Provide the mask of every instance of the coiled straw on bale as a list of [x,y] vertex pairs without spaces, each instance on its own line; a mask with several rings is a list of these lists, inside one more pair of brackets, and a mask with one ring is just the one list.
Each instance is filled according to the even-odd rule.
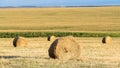
[[18,36],[14,38],[13,43],[14,47],[23,47],[27,46],[28,43],[27,39],[23,38],[25,37],[20,37]]
[[103,37],[102,42],[103,43],[107,43],[105,44],[111,43],[112,39],[110,36],[105,36],[107,37]]
[[80,47],[78,43],[77,43],[73,37],[72,38],[70,37],[62,37],[60,38],[55,40],[51,45],[48,51],[49,51],[49,55],[51,58],[55,58],[64,60],[73,59],[79,59],[80,57]]
[[48,36],[48,41],[54,41],[56,39],[55,36]]

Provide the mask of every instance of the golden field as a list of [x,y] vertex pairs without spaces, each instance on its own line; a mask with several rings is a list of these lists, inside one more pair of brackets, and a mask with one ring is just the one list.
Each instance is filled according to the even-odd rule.
[[52,42],[49,41],[48,42],[46,37],[44,38],[38,37],[40,38],[27,38],[29,42],[28,45],[28,47],[22,47],[14,48],[12,42],[13,42],[13,38],[1,38],[0,41],[0,68],[63,68],[61,67],[68,68],[119,68],[120,66],[120,41],[119,43],[120,38],[115,38],[111,39],[114,40],[109,44],[102,44],[102,39],[101,37],[97,38],[87,37],[80,38],[77,37],[75,38],[81,47],[81,56],[82,60],[81,61],[73,60],[63,61],[55,59],[53,59],[49,58],[48,54],[48,50]]
[[[117,7],[84,7],[64,8],[0,8],[0,32],[37,32],[46,31],[46,32],[50,31],[55,32],[55,31],[62,32],[68,32],[66,31],[73,32],[95,32],[95,33],[99,32],[103,32],[108,33],[106,32],[115,33],[120,33],[120,8],[119,6]],[[13,38],[0,38],[0,68],[120,68],[120,38],[118,37],[114,37],[112,38],[112,42],[109,44],[102,44],[102,38],[100,37],[75,37],[76,41],[78,42],[81,47],[81,59],[80,61],[74,60],[62,61],[57,59],[53,59],[49,58],[48,54],[48,50],[52,42],[51,41],[47,41],[47,37],[37,37],[35,38],[27,38],[29,42],[27,47],[19,47],[17,48],[13,47]]]
[[0,31],[2,32],[23,31],[57,31],[81,31],[98,32],[120,32],[120,8],[119,6],[117,7],[86,7],[68,8],[0,8]]

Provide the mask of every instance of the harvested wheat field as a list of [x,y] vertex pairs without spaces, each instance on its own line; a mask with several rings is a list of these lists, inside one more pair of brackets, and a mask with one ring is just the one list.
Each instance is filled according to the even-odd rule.
[[[40,38],[27,38],[29,42],[29,44],[28,42],[29,47],[14,48],[13,45],[13,38],[0,38],[0,68],[63,68],[61,67],[68,68],[119,68],[120,66],[120,41],[119,43],[120,38],[112,38],[112,43],[108,44],[102,44],[101,41],[101,37],[97,38],[99,37],[92,38],[94,37],[79,37],[75,38],[77,42],[81,45],[81,56],[82,60],[78,61],[79,60],[72,60],[62,61],[57,59],[53,59],[49,57],[48,52],[49,47],[52,42],[47,41],[45,36],[45,38],[38,37]],[[107,46],[104,46],[105,45]]]
[[119,6],[117,7],[86,7],[66,8],[0,8],[0,32],[10,32],[23,31],[27,32],[34,31],[79,31],[100,32],[120,32],[120,8]]
[[[0,8],[0,58],[0,68],[119,68],[120,66],[120,6],[112,7],[108,6],[110,7],[85,7],[55,8]],[[68,34],[75,36],[76,41],[80,46],[80,56],[81,60],[65,60],[53,59],[49,57],[49,55],[48,51],[53,41],[50,41],[46,40],[49,33],[43,33],[45,32],[51,32],[50,34],[55,36],[58,37],[65,36]],[[15,36],[19,36],[20,35],[21,36],[25,36],[26,38],[29,42],[26,47],[13,47],[13,40]],[[108,44],[103,44],[102,41],[102,35],[106,36],[109,32],[112,38],[112,42]],[[71,32],[85,32],[85,33],[74,33]],[[63,34],[59,35],[59,32],[63,32],[65,33]],[[104,34],[97,35],[100,33],[106,33]],[[91,33],[88,38],[88,33]],[[40,33],[34,33],[36,32],[42,32]],[[72,33],[66,33],[64,32],[70,32]],[[18,33],[20,32],[24,32],[23,33]],[[14,34],[12,33],[10,32],[14,32]],[[31,32],[33,33],[28,33]],[[27,38],[30,37],[32,38]]]

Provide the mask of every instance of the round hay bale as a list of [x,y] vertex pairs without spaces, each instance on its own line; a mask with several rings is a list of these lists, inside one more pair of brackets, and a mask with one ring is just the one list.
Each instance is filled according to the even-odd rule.
[[62,37],[60,38],[55,40],[51,45],[48,51],[49,52],[49,56],[52,58],[57,59],[55,58],[63,60],[76,59],[80,59],[80,45],[71,37]]
[[48,41],[53,41],[57,38],[55,36],[48,36]]
[[105,36],[107,37],[103,37],[102,42],[103,43],[107,43],[105,44],[111,43],[112,39],[110,36]]
[[27,46],[28,42],[24,37],[20,37],[18,36],[14,38],[13,43],[14,47],[23,47]]

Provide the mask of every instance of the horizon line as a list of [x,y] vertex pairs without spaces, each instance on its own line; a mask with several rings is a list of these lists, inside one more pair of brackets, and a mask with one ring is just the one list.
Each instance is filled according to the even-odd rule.
[[43,8],[56,7],[107,7],[120,6],[120,5],[88,5],[84,6],[0,6],[0,8]]

